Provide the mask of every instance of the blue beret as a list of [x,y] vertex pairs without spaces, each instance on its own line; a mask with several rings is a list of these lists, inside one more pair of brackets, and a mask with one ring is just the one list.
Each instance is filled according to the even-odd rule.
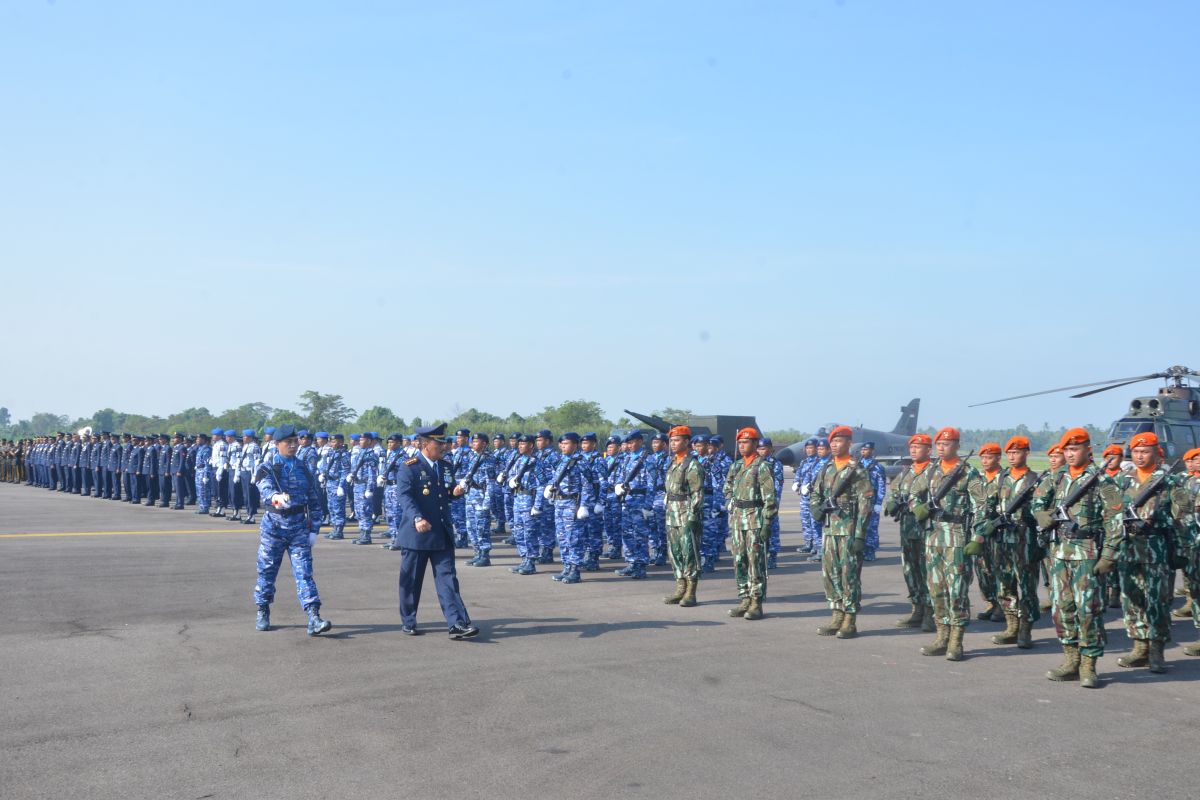
[[588,432],[582,435],[582,440],[585,441],[597,442],[598,440],[597,434],[593,432]]
[[471,436],[471,441],[481,441],[487,444],[488,440],[487,432],[483,432],[479,431],[481,432],[477,432]]
[[621,444],[622,442],[621,437],[614,435],[610,435],[606,441],[607,444]]
[[243,429],[242,434],[244,436],[255,436],[255,431],[252,429]]
[[829,440],[825,438],[820,438],[816,441],[818,446],[822,446],[829,447]]
[[458,429],[455,433],[456,436],[469,436],[471,433],[469,429],[464,428],[462,429]]
[[397,433],[391,433],[387,438],[388,441],[401,441],[401,434]]
[[305,437],[310,436],[310,432],[306,429],[301,429],[297,432],[297,436],[301,437]]
[[360,434],[356,433],[352,433],[350,437],[352,441],[358,441],[360,438]]
[[865,441],[860,445],[860,449],[864,448],[875,449],[875,443],[872,441]]
[[360,438],[378,438],[374,433],[368,431],[364,432],[360,435]]
[[234,436],[236,435],[236,431],[232,429],[228,429],[223,432],[223,435],[228,436]]
[[439,437],[445,435],[446,423],[441,424],[436,426],[424,426],[416,428],[413,435],[427,437]]
[[505,437],[501,432],[497,432],[492,438],[493,441],[503,441]]
[[560,436],[558,440],[560,443],[564,441],[570,441],[576,444],[580,443],[580,437],[578,433],[574,432],[566,432]]
[[514,432],[509,435],[510,440],[511,439],[518,439],[523,435],[519,432]]
[[626,443],[634,441],[643,441],[644,437],[643,433],[639,430],[635,429],[626,435],[624,439]]
[[210,436],[202,432],[196,435],[196,439],[201,439],[205,441],[209,440]]
[[659,432],[654,435],[653,440],[663,442],[668,442],[668,437],[665,433]]
[[818,442],[817,437],[810,437],[804,441],[804,447],[811,446],[816,446]]
[[269,426],[264,428],[264,433],[269,434],[273,434],[276,432],[276,428],[271,426]]
[[[217,436],[223,435],[222,429],[218,428],[213,428],[210,435]],[[128,436],[128,434],[125,435]]]
[[342,441],[344,441],[344,435],[340,433],[335,433],[332,435],[332,439]]
[[723,437],[718,434],[710,435],[708,442],[712,444],[719,445],[723,444]]
[[[185,433],[181,431],[175,431],[174,434],[175,437],[182,437],[180,438],[186,437],[186,433]],[[107,435],[107,433],[104,434]]]
[[548,429],[542,429],[537,432],[537,437],[548,439],[552,439],[552,432]]
[[518,434],[517,438],[519,443],[524,443],[533,444],[535,437],[529,434]]
[[322,438],[329,439],[329,434],[324,431],[317,431],[315,434],[315,438]]
[[691,444],[695,444],[702,443],[706,444],[709,442],[709,438],[701,434],[697,434],[692,436],[690,440]]
[[768,437],[763,437],[759,439],[759,446],[773,446],[772,438]]
[[295,426],[290,424],[283,424],[276,429],[275,437],[280,440],[282,440],[296,436],[297,436],[297,432]]

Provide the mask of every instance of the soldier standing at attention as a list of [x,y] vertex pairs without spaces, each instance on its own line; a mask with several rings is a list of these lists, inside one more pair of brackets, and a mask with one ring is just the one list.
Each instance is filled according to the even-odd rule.
[[825,592],[832,614],[830,622],[816,631],[820,635],[847,639],[857,636],[856,619],[861,599],[861,571],[866,545],[866,536],[875,503],[875,490],[867,471],[850,456],[853,433],[849,426],[837,426],[829,434],[831,458],[814,477],[809,495],[813,513],[823,519],[823,547],[822,574]]
[[[995,537],[977,540],[978,553],[972,559],[980,590],[987,605],[977,616],[978,620],[998,622],[1005,620],[998,598],[998,584],[996,574],[997,555]],[[985,503],[976,516],[977,521],[995,516],[1003,476],[1000,467],[1001,449],[999,443],[989,442],[981,446],[978,453],[981,464]]]
[[923,471],[913,483],[910,507],[918,522],[926,525],[925,552],[929,593],[934,609],[937,634],[934,642],[922,648],[922,654],[930,656],[943,655],[952,662],[963,659],[963,636],[970,619],[969,588],[971,575],[964,550],[969,540],[967,524],[972,515],[982,510],[985,500],[984,487],[978,472],[959,456],[960,433],[956,428],[944,427],[933,438],[939,458],[936,464]]
[[665,477],[670,461],[667,435],[660,432],[654,435],[651,440],[652,453],[646,465],[652,472],[654,479],[651,526],[649,543],[651,563],[656,566],[664,566],[667,560],[667,550],[665,520]]
[[[770,466],[775,483],[776,497],[781,498],[783,490],[784,470],[782,463],[773,456],[773,442],[768,436],[760,439],[756,452],[758,456],[764,460]],[[781,547],[779,518],[777,514],[771,521],[771,529],[768,546],[767,569],[771,570],[777,568],[777,557]]]
[[[822,557],[822,532],[820,516],[812,512],[814,532],[814,547],[812,555],[808,559],[809,563],[821,563]],[[826,438],[818,438],[816,451],[817,461],[811,466],[810,480],[828,461],[830,457],[829,443]],[[810,501],[810,512],[812,511]]]
[[915,434],[909,439],[908,448],[911,463],[894,480],[884,508],[885,512],[898,522],[900,528],[902,568],[912,610],[909,616],[895,622],[896,627],[905,628],[921,627],[927,632],[935,631],[934,612],[929,598],[924,549],[924,531],[908,507],[912,484],[930,464],[932,440],[927,434]]
[[[491,501],[491,517],[496,523],[494,531],[496,535],[503,536],[506,532],[506,524],[508,519],[505,508],[505,500],[504,485],[497,481],[495,490],[490,493]],[[510,454],[504,435],[497,432],[492,438],[492,455],[496,463],[497,475],[506,467]]]
[[[1043,476],[1035,493],[1035,499],[1047,493],[1053,494],[1054,489],[1059,473],[1065,469],[1066,463],[1061,444],[1055,443],[1048,448],[1047,453],[1049,468]],[[1050,575],[1054,564],[1054,558],[1051,552],[1047,551],[1041,563],[1042,584],[1047,590],[1047,599],[1039,603],[1039,610],[1048,611],[1052,608]]]
[[669,460],[664,484],[665,496],[666,545],[676,580],[676,591],[662,602],[687,607],[696,606],[696,593],[700,572],[700,540],[703,532],[702,523],[705,485],[703,467],[690,449],[691,428],[682,425],[672,427],[668,433]]
[[176,431],[174,435],[170,453],[169,470],[173,485],[175,498],[173,510],[183,510],[187,496],[187,472],[188,447],[185,434],[181,431]]
[[213,456],[208,434],[201,433],[196,436],[195,444],[196,448],[194,456],[195,462],[195,478],[197,501],[197,514],[209,514],[212,500],[213,478],[211,460]]
[[1125,487],[1124,534],[1114,554],[1105,550],[1095,568],[1097,575],[1107,574],[1119,563],[1123,615],[1129,638],[1134,642],[1131,656],[1118,658],[1118,665],[1124,667],[1147,667],[1153,673],[1167,672],[1163,649],[1170,638],[1170,609],[1173,571],[1179,565],[1178,542],[1191,543],[1195,536],[1194,501],[1182,476],[1170,473],[1163,465],[1156,433],[1144,432],[1131,437],[1130,447],[1134,468]]
[[372,543],[372,531],[374,523],[373,502],[379,463],[372,445],[370,433],[362,433],[359,440],[360,446],[351,457],[351,467],[347,482],[352,484],[355,513],[359,528],[359,536],[351,543],[357,545],[368,545]]
[[346,512],[347,500],[344,485],[350,472],[350,456],[344,445],[344,434],[334,433],[331,438],[329,449],[323,461],[319,462],[319,483],[323,484],[326,497],[326,505],[332,530],[325,538],[333,540],[344,539],[343,533],[346,522]]
[[621,504],[622,540],[627,567],[615,570],[616,574],[633,579],[645,579],[648,559],[648,544],[653,497],[654,476],[645,468],[649,453],[644,447],[644,436],[640,431],[634,430],[624,438],[631,449],[621,466],[613,489]]
[[521,575],[531,575],[537,572],[536,565],[540,550],[540,543],[536,515],[534,515],[534,497],[541,485],[541,463],[534,453],[534,437],[529,434],[519,434],[517,438],[517,456],[509,468],[506,483],[513,495],[513,537],[517,552],[523,561],[509,571]]
[[[1177,541],[1180,555],[1184,561],[1183,572],[1187,592],[1186,597],[1185,608],[1197,629],[1200,629],[1200,540],[1200,530],[1193,526],[1191,539],[1181,536]],[[1194,521],[1200,524],[1200,448],[1195,448],[1184,454],[1183,460],[1188,472],[1185,484],[1190,494]],[[1194,643],[1184,647],[1183,652],[1189,656],[1200,656],[1200,643]]]
[[467,532],[470,544],[474,550],[474,557],[466,562],[464,566],[481,567],[491,566],[490,553],[492,548],[491,513],[493,497],[497,490],[495,480],[498,474],[495,458],[488,451],[488,438],[486,433],[477,432],[471,437],[468,456],[461,461],[457,475],[457,482],[464,489]]
[[882,513],[882,506],[887,490],[887,478],[883,465],[874,457],[875,445],[873,441],[864,441],[860,448],[860,464],[867,472],[875,491],[875,501],[866,539],[866,549],[863,559],[866,563],[876,561],[876,553],[879,547],[879,526]]
[[[469,442],[470,430],[464,428],[456,431],[455,436],[454,446],[449,453],[449,461],[452,472],[451,477],[453,482],[460,480],[464,466],[470,457],[471,450]],[[468,543],[469,539],[466,510],[465,492],[460,496],[456,496],[450,499],[450,511],[455,530],[457,547],[465,547]]]
[[815,545],[814,540],[815,534],[808,496],[813,466],[816,464],[816,438],[810,438],[804,442],[805,458],[793,468],[794,476],[793,491],[800,495],[800,511],[801,523],[804,536],[804,546],[797,548],[797,552],[808,555],[815,551]]
[[763,603],[767,590],[766,550],[771,520],[777,513],[778,505],[773,474],[756,452],[760,434],[755,428],[747,427],[738,431],[736,438],[739,457],[730,468],[723,485],[723,496],[730,519],[732,552],[739,605],[728,612],[730,616],[759,621],[763,616]]

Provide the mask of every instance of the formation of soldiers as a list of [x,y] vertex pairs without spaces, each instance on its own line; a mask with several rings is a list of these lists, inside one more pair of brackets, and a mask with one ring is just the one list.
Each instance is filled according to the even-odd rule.
[[[1020,436],[979,448],[980,470],[958,454],[960,434],[954,427],[910,437],[910,463],[888,484],[868,442],[852,455],[852,430],[841,425],[825,439],[806,441],[806,457],[795,469],[806,553],[820,563],[831,618],[817,634],[854,639],[862,594],[862,563],[873,558],[883,513],[899,522],[902,567],[912,613],[895,624],[937,634],[920,652],[960,661],[970,613],[969,587],[977,579],[987,606],[977,618],[1006,623],[994,644],[1033,648],[1032,626],[1050,608],[1065,661],[1047,677],[1097,686],[1096,663],[1105,650],[1104,609],[1119,604],[1133,647],[1117,664],[1163,673],[1177,569],[1183,572],[1187,602],[1179,612],[1200,624],[1200,529],[1200,448],[1185,453],[1186,474],[1168,471],[1154,433],[1140,433],[1128,444],[1132,463],[1120,464],[1125,448],[1110,445],[1097,466],[1086,430],[1073,428],[1049,453],[1052,467],[1039,475],[1028,468],[1029,440]],[[737,459],[727,456],[721,436],[696,436],[684,425],[649,438],[639,430],[601,443],[594,433],[488,435],[463,429],[447,439],[445,481],[464,490],[450,506],[459,547],[473,550],[466,566],[490,567],[493,537],[507,535],[521,559],[511,572],[531,576],[558,556],[562,567],[552,580],[573,585],[605,559],[626,562],[616,573],[634,580],[646,578],[647,566],[672,566],[677,590],[663,602],[692,607],[701,574],[713,571],[723,550],[732,553],[739,603],[731,616],[761,620],[769,575],[780,552],[778,510],[784,475],[769,440],[750,427],[737,432]],[[0,444],[0,479],[117,501],[184,509],[253,524],[260,504],[254,474],[275,448],[272,428],[263,432],[222,430],[196,435],[67,434]],[[354,544],[370,545],[378,535],[389,550],[400,522],[395,488],[397,468],[417,453],[414,439],[404,434],[336,434],[301,431],[297,454],[317,480],[327,539],[342,540],[347,523],[358,526]],[[1039,583],[1050,588],[1049,602],[1038,602]],[[1190,644],[1183,652],[1200,657],[1200,644]]]

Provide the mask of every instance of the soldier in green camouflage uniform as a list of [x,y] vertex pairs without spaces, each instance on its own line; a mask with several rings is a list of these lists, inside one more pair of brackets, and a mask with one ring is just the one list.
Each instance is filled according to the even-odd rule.
[[[1093,688],[1098,685],[1096,662],[1104,653],[1106,638],[1103,616],[1105,602],[1095,570],[1105,568],[1098,563],[1104,557],[1111,565],[1122,537],[1122,495],[1116,484],[1093,463],[1089,436],[1084,429],[1071,429],[1064,438],[1061,446],[1068,464],[1054,475],[1053,485],[1042,489],[1033,502],[1033,514],[1041,531],[1052,531],[1053,543],[1050,548],[1053,619],[1064,653],[1064,664],[1046,674],[1054,681],[1080,680],[1082,687]],[[1091,482],[1093,473],[1098,476],[1084,495],[1068,509],[1063,505],[1074,489],[1085,481]],[[1055,521],[1058,508],[1065,510],[1067,522]]]
[[696,592],[701,570],[699,549],[702,526],[704,494],[704,467],[690,451],[691,430],[686,426],[676,426],[670,430],[669,441],[671,457],[665,479],[665,513],[667,546],[676,579],[676,590],[674,594],[663,599],[665,603],[689,607],[697,605]]
[[[1037,588],[1041,560],[1045,556],[1036,536],[1036,523],[1032,515],[1032,498],[1040,477],[1026,467],[1030,445],[1027,437],[1015,436],[1005,445],[1009,466],[1000,476],[996,507],[989,512],[987,518],[977,523],[975,530],[975,541],[991,541],[995,549],[995,564],[998,598],[1002,607],[1007,630],[992,637],[995,644],[1016,644],[1020,649],[1032,648],[1032,626],[1040,617]],[[1018,497],[1023,497],[1020,508],[1011,508]]]
[[817,629],[819,635],[834,635],[843,640],[857,635],[856,620],[861,598],[861,573],[867,530],[873,511],[875,491],[868,472],[849,455],[853,434],[849,426],[834,427],[829,436],[831,457],[817,472],[812,480],[809,497],[811,511],[823,527],[822,573],[825,592],[832,614],[830,623]]
[[[971,561],[979,588],[988,606],[976,616],[978,620],[998,622],[1005,620],[999,599],[998,588],[997,562],[999,558],[998,543],[994,536],[980,541],[981,550]],[[976,521],[995,516],[1003,476],[999,467],[1000,447],[998,443],[986,443],[979,449],[979,458],[981,463],[984,501],[983,507],[977,511]]]
[[912,610],[909,616],[895,622],[896,627],[905,628],[921,627],[929,633],[935,630],[933,609],[929,599],[924,550],[924,529],[918,524],[909,507],[909,498],[913,481],[928,467],[932,440],[927,434],[916,434],[909,439],[909,453],[912,463],[893,480],[884,505],[884,513],[896,520],[900,526],[902,568]]
[[[1185,536],[1179,536],[1176,543],[1184,562],[1183,573],[1188,593],[1187,598],[1188,609],[1197,629],[1200,629],[1200,448],[1185,453],[1184,461],[1189,473],[1185,483],[1190,494],[1192,502],[1193,518],[1198,524],[1192,526],[1192,536],[1189,542]],[[1200,656],[1200,643],[1194,643],[1184,647],[1184,653],[1189,656]]]
[[756,450],[760,435],[755,428],[742,428],[736,436],[739,456],[729,469],[723,489],[725,504],[728,513],[736,582],[740,604],[729,612],[730,616],[754,620],[763,618],[762,604],[767,588],[766,552],[771,522],[778,510],[773,473],[766,461],[757,455]]
[[[1169,474],[1160,461],[1158,437],[1152,433],[1139,433],[1130,440],[1131,454],[1136,469],[1130,473],[1124,495],[1125,513],[1124,536],[1113,554],[1106,552],[1097,567],[1097,572],[1107,572],[1119,562],[1123,615],[1128,634],[1133,643],[1131,655],[1117,659],[1121,667],[1148,667],[1151,672],[1161,673],[1166,671],[1164,648],[1170,637],[1170,610],[1176,539],[1191,543],[1194,536],[1193,500],[1181,475]],[[1137,509],[1132,506],[1143,490],[1155,481],[1160,488]]]
[[[1049,463],[1049,468],[1043,475],[1035,492],[1035,499],[1048,493],[1052,494],[1059,475],[1066,467],[1062,447],[1056,443],[1047,450],[1047,456]],[[1054,563],[1053,555],[1047,550],[1040,565],[1040,569],[1043,580],[1043,585],[1047,591],[1047,598],[1039,603],[1039,611],[1050,611],[1052,607],[1050,576]]]
[[[959,469],[958,449],[960,434],[955,428],[942,428],[934,438],[934,445],[938,452],[939,461],[923,471],[913,483],[909,506],[919,523],[926,525],[925,552],[929,593],[934,609],[937,635],[933,643],[922,648],[922,655],[944,655],[948,660],[958,661],[963,658],[963,636],[970,619],[969,591],[971,575],[965,548],[969,541],[971,518],[985,501],[983,484],[979,473],[964,461]],[[941,490],[943,483],[947,483],[946,491]],[[944,494],[935,505],[938,494]]]

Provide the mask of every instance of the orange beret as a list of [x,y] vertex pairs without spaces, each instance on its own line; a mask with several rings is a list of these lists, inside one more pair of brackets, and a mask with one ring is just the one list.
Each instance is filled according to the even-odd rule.
[[1155,433],[1151,432],[1143,432],[1134,435],[1130,441],[1130,448],[1145,447],[1154,447],[1159,445],[1159,440]]
[[936,442],[943,439],[955,441],[959,441],[961,437],[958,429],[951,427],[943,427],[935,434],[933,441]]
[[1005,452],[1012,450],[1028,450],[1032,448],[1028,438],[1017,434],[1009,439],[1005,446]]
[[838,437],[853,438],[853,430],[849,427],[844,425],[840,425],[833,428],[827,437],[831,440]]
[[1184,461],[1190,460],[1197,457],[1200,457],[1200,448],[1193,448],[1185,453],[1183,457]]
[[1102,457],[1106,457],[1114,455],[1117,456],[1122,456],[1124,452],[1122,446],[1117,444],[1110,444],[1103,449]]
[[760,438],[759,432],[754,427],[746,427],[739,430],[736,435],[736,440],[739,441],[746,439],[752,439],[756,440]]
[[1065,447],[1069,445],[1090,444],[1090,435],[1084,428],[1073,428],[1066,431],[1060,441],[1060,446]]
[[928,434],[918,433],[910,437],[908,444],[915,444],[932,445],[932,439]]
[[994,442],[988,442],[981,446],[978,452],[979,455],[987,454],[989,453],[997,455],[1001,455],[1001,449],[999,444]]
[[1061,444],[1054,444],[1049,447],[1047,451],[1047,455],[1051,455],[1057,453],[1062,453],[1062,448]]
[[690,438],[692,434],[690,427],[685,425],[678,425],[671,428],[668,433],[668,437],[683,437]]

